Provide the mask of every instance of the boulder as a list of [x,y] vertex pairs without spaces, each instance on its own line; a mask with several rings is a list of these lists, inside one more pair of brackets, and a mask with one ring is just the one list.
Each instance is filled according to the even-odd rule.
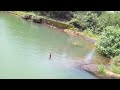
[[32,15],[25,15],[21,18],[26,19],[31,19]]
[[33,16],[33,20],[32,18],[33,22],[38,23],[42,23],[42,18],[34,17]]

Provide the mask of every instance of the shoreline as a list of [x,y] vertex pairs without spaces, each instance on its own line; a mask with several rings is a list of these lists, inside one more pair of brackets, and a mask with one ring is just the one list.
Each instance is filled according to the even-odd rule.
[[[82,32],[74,31],[74,29],[71,30],[72,26],[69,25],[64,23],[53,20],[52,20],[45,18],[44,18],[40,16],[30,15],[32,14],[26,13],[21,11],[21,13],[17,13],[17,11],[8,11],[8,13],[19,16],[20,17],[26,20],[29,20],[39,24],[44,24],[48,25],[52,28],[57,28],[64,32],[65,33],[69,35],[74,36],[80,37],[87,41],[93,43],[91,44],[95,44],[96,41],[97,40],[90,37],[83,34]],[[98,70],[98,66],[100,65],[96,64],[85,64],[79,63],[79,66],[78,67],[97,77],[103,79],[113,79],[111,78],[116,79],[120,79],[120,75],[118,74],[116,74],[110,71],[106,71],[104,75],[101,75]]]
[[[104,74],[99,73],[98,68],[99,65],[93,64],[89,64],[87,65],[83,65],[81,68],[91,74],[97,77],[99,78],[97,79],[120,79],[120,74],[117,74],[112,72],[108,70],[106,70]],[[107,68],[107,66],[104,67]],[[91,70],[91,68],[92,68],[92,69]]]
[[[70,25],[63,22],[58,21],[50,19],[45,18],[41,16],[37,16],[27,13],[20,11],[8,11],[8,13],[10,13],[14,15],[16,15],[23,18],[23,19],[32,21],[39,24],[43,23],[50,26],[54,28],[56,28],[60,29],[65,33],[72,36],[76,36],[80,37],[89,42],[95,44],[96,40],[97,39],[84,35],[85,34],[79,31],[75,31],[73,27],[73,26]],[[20,12],[22,13],[17,13]],[[72,27],[72,31],[71,29]]]

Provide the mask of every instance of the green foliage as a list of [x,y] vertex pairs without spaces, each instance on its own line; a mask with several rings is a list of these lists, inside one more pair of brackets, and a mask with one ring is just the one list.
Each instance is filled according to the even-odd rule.
[[116,27],[114,26],[109,26],[107,27],[106,27],[104,31],[98,40],[96,44],[96,47],[97,51],[103,55],[111,58],[116,56],[120,54],[120,29],[117,25]]
[[99,15],[98,14],[99,10],[96,14],[95,10],[94,12],[92,11],[76,11],[78,12],[74,12],[74,18],[71,19],[70,24],[74,25],[75,27],[80,29],[80,31],[88,30],[88,29],[92,31],[94,35],[95,34],[99,34],[101,29],[101,26],[98,22],[98,16],[100,15],[102,14],[102,11],[101,14],[99,12]]
[[88,36],[93,37],[98,37],[94,34],[93,34],[92,30],[88,29],[86,30],[84,30],[83,33]]
[[115,73],[120,74],[120,55],[116,56],[116,57],[111,60],[113,60],[111,66],[111,71]]
[[72,11],[35,11],[36,14],[45,16],[55,19],[63,21],[69,21],[73,16]]
[[103,66],[102,64],[98,66],[98,72],[102,74],[105,74],[105,69],[104,64]]
[[120,74],[120,66],[117,66],[113,64],[111,66],[111,71],[117,74]]
[[117,66],[120,66],[120,55],[116,56],[116,57],[111,60],[113,60],[113,64]]
[[98,16],[98,20],[101,26],[102,25],[103,27],[110,26],[116,26],[118,24],[120,27],[120,12],[116,12],[112,13],[106,12],[107,13],[103,13],[99,18]]
[[74,17],[71,19],[70,24],[75,25],[73,26],[80,29],[80,31],[88,30],[88,29],[92,31],[93,33],[94,34],[101,35],[101,34],[107,26],[116,26],[118,24],[119,27],[120,25],[120,12],[118,11],[117,11],[113,13],[102,11],[75,11],[77,12],[73,12]]
[[92,11],[92,13],[95,13],[99,15],[97,16],[99,16],[106,12],[107,11]]

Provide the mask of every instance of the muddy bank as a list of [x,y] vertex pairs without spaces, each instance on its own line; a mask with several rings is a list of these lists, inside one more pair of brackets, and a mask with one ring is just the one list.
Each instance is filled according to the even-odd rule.
[[94,44],[96,41],[96,40],[87,36],[86,36],[80,32],[75,31],[67,29],[64,29],[64,31],[65,33],[73,36],[77,36],[83,38],[85,40]]

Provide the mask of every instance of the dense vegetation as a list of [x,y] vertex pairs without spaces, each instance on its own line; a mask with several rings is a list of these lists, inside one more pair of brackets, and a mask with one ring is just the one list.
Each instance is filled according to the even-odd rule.
[[97,45],[97,50],[103,55],[108,56],[106,57],[111,57],[111,58],[116,56],[120,54],[120,28],[116,26],[117,27],[113,26],[108,26],[99,38],[99,40],[97,42],[96,47]]

